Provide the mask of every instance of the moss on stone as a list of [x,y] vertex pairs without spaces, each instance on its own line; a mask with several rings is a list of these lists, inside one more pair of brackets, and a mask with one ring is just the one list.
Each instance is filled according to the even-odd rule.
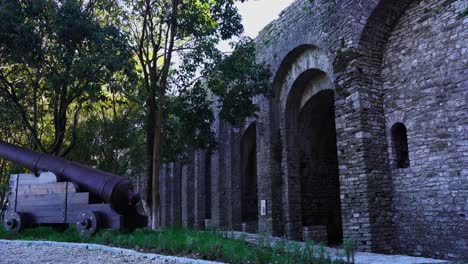
[[338,50],[333,65],[335,73],[344,72],[351,61],[352,61],[360,57],[359,53],[353,49],[350,49],[346,50]]
[[277,135],[279,140],[280,141],[273,145],[273,157],[275,161],[280,162],[281,162],[282,158],[282,153],[283,149],[281,137],[281,133],[279,129],[278,128]]
[[467,7],[464,11],[459,13],[457,17],[457,21],[458,20],[462,19],[468,16],[468,9]]
[[424,15],[420,18],[418,19],[417,23],[422,23],[429,19],[433,17],[433,14],[431,13]]
[[340,97],[341,97],[345,98],[349,96],[350,94],[347,89],[346,89],[343,87],[339,85],[337,85],[335,89],[336,94]]

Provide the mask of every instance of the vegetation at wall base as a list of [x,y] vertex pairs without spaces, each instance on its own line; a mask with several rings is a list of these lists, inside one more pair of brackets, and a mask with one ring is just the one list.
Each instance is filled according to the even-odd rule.
[[299,243],[278,242],[271,245],[267,244],[257,245],[247,243],[243,238],[234,239],[231,234],[214,230],[208,231],[200,231],[175,227],[166,228],[156,231],[144,229],[140,229],[133,232],[127,232],[104,230],[91,237],[80,237],[74,228],[63,229],[50,227],[41,227],[26,229],[16,234],[7,232],[1,226],[0,231],[0,239],[17,240],[32,240],[66,242],[77,242],[99,244],[133,249],[138,251],[150,253],[165,254],[232,263],[260,263],[295,264],[300,263],[309,264],[333,264],[346,263],[341,260],[333,260],[322,245],[317,245],[312,242],[307,242],[304,248],[301,248]]

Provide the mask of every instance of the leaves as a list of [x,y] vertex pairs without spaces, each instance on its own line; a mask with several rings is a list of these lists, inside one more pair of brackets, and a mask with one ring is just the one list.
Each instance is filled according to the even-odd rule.
[[269,87],[268,83],[270,76],[269,70],[263,65],[257,63],[255,59],[255,44],[251,39],[245,38],[240,40],[235,46],[232,54],[217,62],[216,66],[208,73],[208,85],[220,102],[220,118],[224,119],[232,124],[235,124],[248,117],[253,116],[258,109],[252,100],[255,96],[267,93]]
[[213,102],[209,98],[209,92],[204,84],[200,81],[195,84],[193,88],[183,90],[176,96],[170,97],[167,110],[168,116],[166,120],[163,133],[164,137],[163,154],[166,160],[176,160],[183,157],[192,149],[210,149],[215,147],[215,136],[211,129],[211,125],[214,119],[214,115],[211,106]]
[[13,142],[56,155],[60,155],[105,170],[128,175],[149,163],[147,187],[151,192],[152,178],[158,180],[159,165],[165,161],[179,160],[193,149],[217,147],[215,136],[211,128],[215,111],[220,113],[220,118],[234,124],[256,113],[257,107],[253,101],[254,97],[267,92],[269,73],[264,66],[256,63],[254,43],[249,39],[241,38],[231,54],[223,54],[217,47],[219,41],[241,36],[243,28],[234,0],[140,0],[118,1],[36,0],[0,0],[0,111],[5,115],[0,117],[0,127],[9,128],[0,132]]
[[57,155],[66,155],[74,145],[76,137],[76,123],[79,119],[79,111],[84,104],[99,101],[105,84],[111,82],[116,78],[121,78],[122,73],[132,72],[133,66],[127,40],[120,30],[114,26],[104,25],[97,14],[99,10],[92,12],[79,1],[67,0],[45,0],[31,1],[5,0],[0,3],[0,74],[2,82],[0,82],[0,96],[11,104],[17,113],[21,113],[21,121],[33,147]]

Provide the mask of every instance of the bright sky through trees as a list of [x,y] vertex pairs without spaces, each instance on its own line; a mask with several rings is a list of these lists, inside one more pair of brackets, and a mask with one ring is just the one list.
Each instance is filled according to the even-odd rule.
[[[245,31],[245,35],[253,38],[257,37],[258,33],[268,24],[274,20],[277,19],[281,11],[283,10],[293,2],[293,0],[250,0],[244,3],[238,2],[236,4],[243,19],[243,23]],[[229,50],[229,46],[227,42],[222,42],[219,47],[223,50]]]
[[259,31],[272,21],[278,17],[279,13],[283,10],[293,2],[293,0],[252,0],[242,3],[237,3],[238,8],[240,13],[242,17],[246,35],[254,39],[258,34]]

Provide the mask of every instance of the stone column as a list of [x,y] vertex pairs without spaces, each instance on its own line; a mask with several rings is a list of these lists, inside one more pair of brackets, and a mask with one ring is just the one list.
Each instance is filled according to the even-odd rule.
[[172,163],[171,164],[171,169],[170,174],[171,172],[172,186],[171,198],[172,202],[172,216],[171,214],[172,225],[180,225],[181,223],[181,166],[180,162],[174,162]]
[[166,172],[167,170],[167,164],[163,164],[161,165],[160,174],[160,211],[161,225],[164,226],[170,225],[170,195],[171,187],[170,182],[167,178]]
[[192,228],[194,224],[194,207],[195,203],[194,198],[195,200],[194,171],[194,165],[193,160],[194,152],[189,152],[189,159],[186,164],[181,165],[181,191],[182,225],[185,227]]
[[[281,205],[280,165],[281,159],[281,145],[278,141],[279,137],[279,130],[274,125],[269,99],[265,97],[261,97],[257,102],[261,111],[258,113],[256,134],[257,142],[257,179],[259,215],[258,231],[262,233],[264,232],[273,235],[278,236],[282,236]],[[266,206],[266,215],[261,215],[261,209],[262,199]]]
[[226,228],[228,225],[228,215],[227,206],[226,179],[229,179],[229,175],[225,175],[231,170],[226,170],[226,153],[229,148],[229,143],[227,134],[227,130],[223,124],[218,120],[216,120],[214,126],[218,139],[219,144],[216,150],[212,152],[211,171],[212,183],[211,187],[212,201],[212,226],[215,227]]
[[385,135],[385,122],[383,112],[382,97],[380,93],[372,88],[376,83],[368,72],[369,78],[360,74],[359,78],[347,79],[344,75],[344,80],[338,81],[335,98],[338,157],[339,163],[343,234],[344,238],[352,238],[358,241],[360,250],[388,251],[392,238],[392,197],[391,182],[388,171],[387,149]]
[[240,130],[237,126],[230,129],[230,146],[229,155],[226,159],[226,164],[230,165],[230,177],[228,189],[230,194],[229,199],[230,207],[229,205],[230,215],[230,227],[231,229],[240,231],[243,228],[241,227],[242,221],[242,209],[241,186],[241,147]]
[[206,192],[212,190],[206,190],[205,185],[206,181],[205,154],[205,150],[196,150],[194,153],[194,199],[194,227],[198,229],[204,229],[205,225],[206,207],[206,198],[207,200]]

